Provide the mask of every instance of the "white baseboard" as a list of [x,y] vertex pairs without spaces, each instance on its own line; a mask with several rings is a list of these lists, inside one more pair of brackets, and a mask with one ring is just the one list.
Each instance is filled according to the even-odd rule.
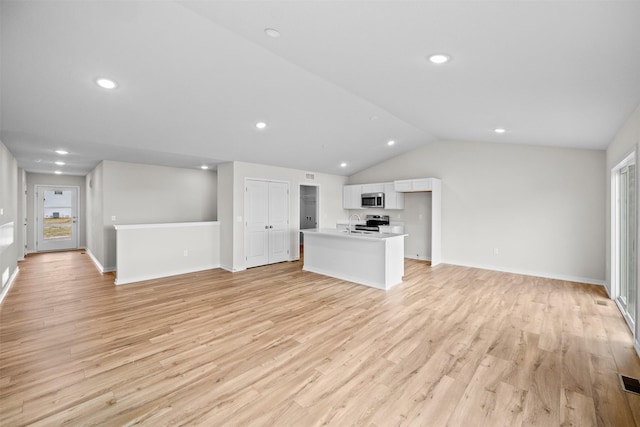
[[[322,275],[327,276],[333,277],[341,280],[359,284],[382,290],[386,290],[384,282],[372,283],[360,277],[353,276],[348,274],[336,274],[335,272],[326,270],[321,268],[317,268],[308,266],[304,266],[302,271],[306,271]],[[394,284],[388,287],[390,288],[397,284]]]
[[611,295],[610,285],[608,283],[604,282],[604,287],[608,297],[610,298],[608,299],[613,299]]
[[168,277],[208,270],[220,268],[220,265],[210,265],[208,266],[203,266],[199,268],[195,269],[187,269],[170,271],[166,271],[161,274],[153,274],[141,276],[131,277],[123,279],[116,277],[115,284],[118,285],[123,285],[131,283]]
[[84,249],[86,253],[91,259],[100,272],[104,274],[105,270],[102,265],[92,253],[88,248],[86,248]]
[[233,267],[226,265],[219,265],[218,269],[219,268],[220,268],[226,271],[233,273],[246,270],[246,268],[236,269],[233,268]]
[[442,260],[442,263],[466,267],[467,267],[510,273],[531,276],[573,282],[590,284],[603,286],[606,289],[604,280],[575,276],[553,274],[545,272],[528,270],[512,269],[487,265],[466,263],[453,260]]
[[405,258],[421,261],[431,261],[431,257],[424,257],[410,256],[406,256],[406,254],[405,253]]
[[9,278],[7,282],[3,288],[1,293],[0,294],[0,302],[1,304],[4,299],[4,298],[8,292],[15,280],[19,271],[19,267],[17,265],[13,273]]

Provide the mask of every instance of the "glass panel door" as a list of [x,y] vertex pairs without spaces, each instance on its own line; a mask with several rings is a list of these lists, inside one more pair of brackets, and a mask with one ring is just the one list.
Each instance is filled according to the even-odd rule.
[[633,331],[636,319],[636,296],[637,288],[636,271],[637,267],[636,256],[636,179],[635,164],[631,164],[621,168],[618,173],[618,197],[619,203],[617,220],[619,225],[618,247],[619,257],[618,267],[619,291],[616,300],[629,326]]
[[36,239],[36,246],[38,251],[74,249],[78,248],[77,217],[78,193],[77,188],[73,187],[46,187],[38,186],[36,190],[36,196],[38,200],[38,210],[37,214],[38,232]]

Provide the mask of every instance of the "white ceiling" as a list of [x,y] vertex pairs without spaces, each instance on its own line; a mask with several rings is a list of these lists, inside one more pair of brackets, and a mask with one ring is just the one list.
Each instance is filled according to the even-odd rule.
[[[49,173],[60,168],[64,173],[84,175],[103,159],[188,167],[237,160],[336,174],[348,175],[435,140],[464,140],[596,149],[604,149],[640,101],[640,1],[253,1],[1,1],[0,138],[27,171]],[[98,87],[94,80],[101,75],[116,80],[120,86],[111,92]],[[427,55],[441,52],[451,55],[452,62],[442,65],[429,64]],[[71,151],[62,169],[53,164],[57,147]],[[266,37],[264,28],[277,28],[282,37]],[[259,120],[269,124],[263,131],[254,127]],[[506,127],[507,133],[496,136],[494,127]],[[391,148],[385,144],[390,138],[398,142]]]

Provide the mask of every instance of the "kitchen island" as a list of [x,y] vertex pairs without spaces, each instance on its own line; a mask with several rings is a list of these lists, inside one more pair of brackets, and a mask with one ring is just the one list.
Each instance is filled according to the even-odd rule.
[[404,272],[404,238],[406,234],[350,231],[331,229],[312,230],[301,230],[304,234],[304,261],[303,270],[385,290],[401,283]]

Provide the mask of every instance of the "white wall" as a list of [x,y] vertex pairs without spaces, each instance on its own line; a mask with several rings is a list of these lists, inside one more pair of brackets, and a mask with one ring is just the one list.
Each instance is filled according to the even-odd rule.
[[[215,171],[167,167],[111,161],[103,161],[87,178],[93,181],[92,195],[88,208],[92,210],[87,216],[92,218],[90,232],[91,236],[89,249],[105,271],[113,271],[116,266],[116,239],[115,224],[133,224],[216,221],[217,189],[217,175]],[[101,243],[102,238],[102,248],[98,247]]]
[[18,260],[23,262],[26,251],[26,245],[27,217],[26,207],[27,195],[27,190],[26,173],[24,169],[18,167],[18,191],[16,232],[17,252]]
[[78,209],[79,221],[79,247],[86,247],[86,226],[85,222],[86,212],[86,202],[85,177],[68,175],[39,174],[26,172],[27,196],[27,243],[27,253],[34,252],[38,249],[35,246],[35,234],[37,230],[35,219],[35,185],[62,186],[73,186],[79,188],[79,205]]
[[0,142],[0,230],[0,271],[0,302],[5,295],[12,278],[16,274],[18,267],[17,263],[18,257],[17,245],[18,215],[18,172],[17,163],[14,157],[2,142]]
[[[431,259],[431,210],[432,192],[418,192],[414,193],[405,193],[405,207],[399,220],[403,222],[405,227],[405,231],[408,235],[405,239],[405,257],[417,259]],[[391,214],[392,219],[394,214]]]
[[[312,185],[319,185],[319,227],[335,227],[337,221],[349,215],[342,207],[342,188],[348,178],[342,176],[314,173],[316,179],[312,180],[306,179],[306,171],[241,162],[230,164],[219,165],[218,169],[221,187],[219,204],[226,204],[224,209],[228,210],[228,206],[233,206],[233,212],[225,212],[225,217],[220,216],[221,230],[221,265],[232,272],[245,269],[244,254],[244,227],[242,219],[244,218],[244,178],[267,179],[289,182],[290,196],[290,255],[292,260],[299,258],[299,184]],[[229,185],[233,185],[233,195],[227,194]],[[226,218],[229,214],[231,222]],[[223,190],[223,183],[227,188]]]
[[86,213],[85,218],[87,241],[87,248],[89,253],[100,266],[104,266],[104,233],[103,210],[103,163],[99,163],[97,167],[86,176],[86,183],[85,187],[86,191]]
[[[605,275],[604,253],[605,151],[599,151],[471,142],[442,141],[428,144],[420,148],[382,163],[350,177],[349,183],[385,182],[400,179],[433,177],[442,179],[442,262],[595,283],[603,283]],[[496,247],[499,255],[493,254]]]
[[220,228],[218,222],[189,222],[170,224],[116,225],[117,239],[117,273],[116,284],[118,285],[212,269],[220,267]]
[[[605,240],[606,252],[605,258],[606,262],[606,286],[610,296],[612,295],[611,282],[611,169],[621,162],[628,154],[635,150],[638,151],[640,144],[640,105],[638,107],[619,131],[614,139],[607,149],[606,154],[606,228],[606,238]],[[640,337],[640,324],[636,319],[635,343],[636,350],[640,355],[640,342],[637,337]],[[636,307],[640,308],[640,291],[637,295],[637,302]],[[637,194],[636,201],[640,196],[640,185],[637,185]],[[636,231],[640,236],[640,221],[639,219]],[[638,271],[639,275],[636,280],[640,285],[640,268]]]
[[218,201],[217,210],[218,220],[221,224],[220,235],[221,254],[220,259],[221,267],[229,271],[234,271],[234,262],[233,258],[234,250],[234,197],[234,162],[230,162],[218,165]]

